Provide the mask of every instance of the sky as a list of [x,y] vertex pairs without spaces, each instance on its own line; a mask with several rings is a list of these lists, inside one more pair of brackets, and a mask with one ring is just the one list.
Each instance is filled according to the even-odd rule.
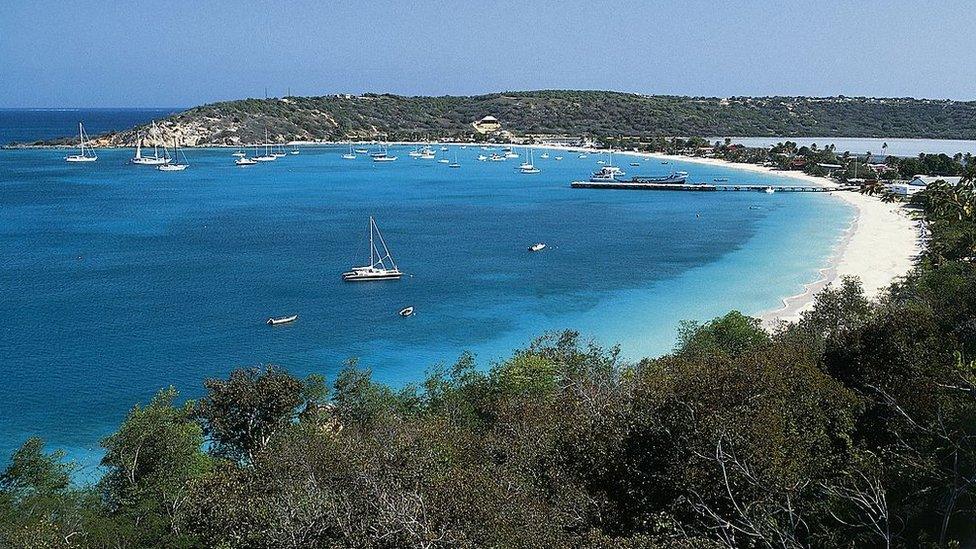
[[0,108],[115,107],[184,107],[221,100],[271,96],[374,92],[413,95],[465,95],[511,90],[554,89],[598,89],[653,94],[725,96],[794,95],[903,96],[976,100],[976,36],[971,27],[972,1],[767,1],[729,0],[637,1],[463,0],[273,1],[170,1],[161,2],[4,0],[0,15]]

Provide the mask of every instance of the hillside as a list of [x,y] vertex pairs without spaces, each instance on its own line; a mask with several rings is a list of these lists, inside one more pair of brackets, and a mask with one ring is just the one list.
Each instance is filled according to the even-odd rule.
[[[643,95],[600,91],[529,91],[469,96],[413,97],[368,94],[360,96],[343,95],[226,101],[195,107],[163,120],[162,125],[167,136],[177,132],[187,145],[228,145],[263,142],[266,126],[273,140],[340,140],[352,138],[399,140],[473,136],[472,122],[488,114],[499,118],[504,128],[517,135],[548,134],[605,136],[618,135],[650,137],[667,136],[815,136],[935,138],[976,139],[976,102],[965,102],[901,98],[808,98],[804,97],[712,98]],[[96,144],[103,146],[132,146],[143,127],[103,136]]]

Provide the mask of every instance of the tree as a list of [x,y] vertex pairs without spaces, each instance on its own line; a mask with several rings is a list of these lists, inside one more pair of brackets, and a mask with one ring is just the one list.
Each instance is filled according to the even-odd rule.
[[197,405],[196,413],[202,424],[205,435],[212,441],[214,454],[244,463],[252,462],[255,454],[265,447],[274,435],[294,421],[302,404],[305,387],[302,382],[274,366],[263,368],[246,368],[233,371],[227,380],[209,379],[203,382],[208,394]]
[[130,411],[117,432],[101,441],[106,452],[101,463],[108,470],[99,484],[109,505],[132,526],[130,535],[147,543],[161,543],[168,535],[179,536],[180,532],[175,519],[186,503],[193,482],[205,475],[211,468],[210,458],[202,451],[203,431],[194,418],[194,404],[190,402],[178,407],[173,404],[179,395],[173,387],[158,392],[146,407],[136,406]]

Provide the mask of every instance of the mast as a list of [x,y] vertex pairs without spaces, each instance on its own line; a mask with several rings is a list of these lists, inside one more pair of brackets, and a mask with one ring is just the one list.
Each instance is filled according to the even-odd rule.
[[371,266],[375,266],[374,257],[374,252],[378,257],[378,253],[375,249],[373,234],[373,229],[375,222],[371,215],[369,218],[369,227],[370,249],[370,257],[369,262]]
[[79,122],[80,145],[80,152],[81,156],[85,156],[85,145],[83,125],[82,122]]

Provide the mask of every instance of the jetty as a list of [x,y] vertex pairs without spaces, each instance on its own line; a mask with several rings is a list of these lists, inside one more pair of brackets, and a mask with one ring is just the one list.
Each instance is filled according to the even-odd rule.
[[601,182],[587,181],[575,181],[571,183],[571,188],[600,189],[633,190],[679,191],[696,192],[764,192],[771,188],[776,192],[829,192],[858,190],[857,186],[845,185],[833,186],[801,185],[774,185],[745,183],[747,184],[690,184],[614,181]]

